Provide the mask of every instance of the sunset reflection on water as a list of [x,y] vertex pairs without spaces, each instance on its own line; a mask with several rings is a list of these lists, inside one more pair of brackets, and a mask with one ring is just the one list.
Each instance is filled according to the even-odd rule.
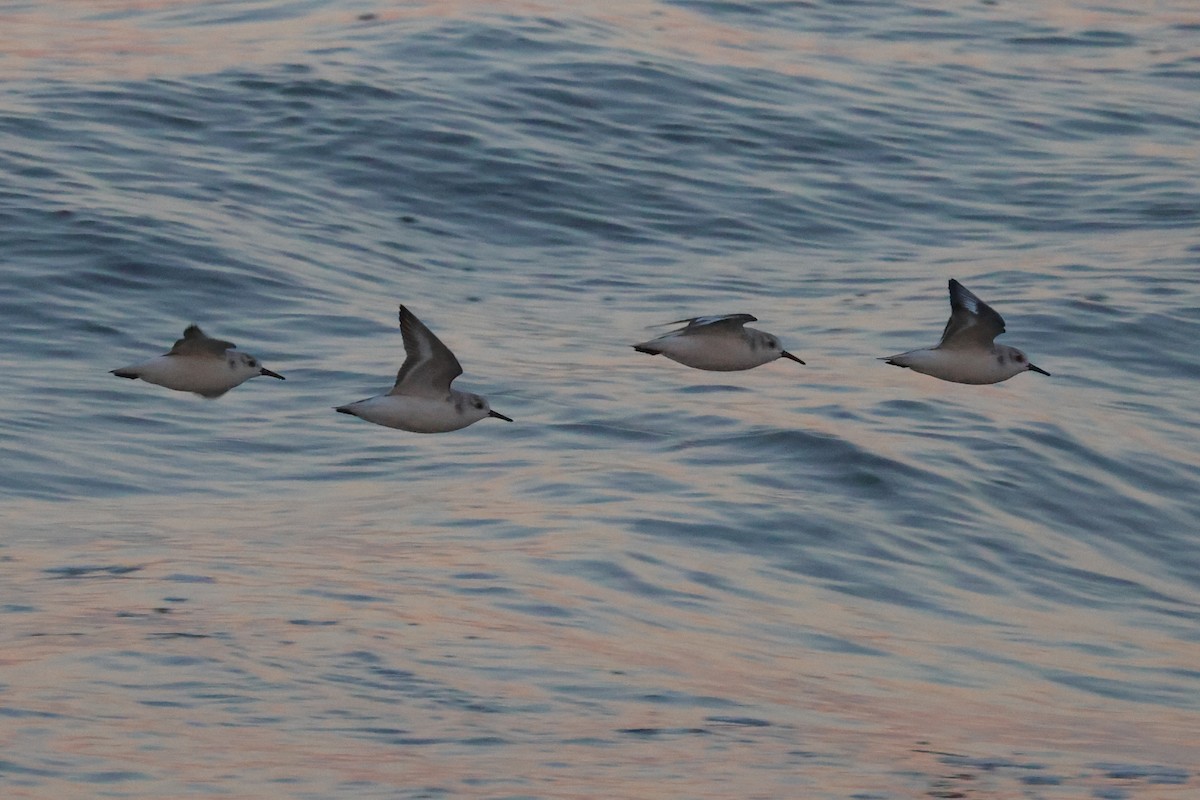
[[[1105,639],[1103,613],[1025,610],[985,640],[978,627],[891,608],[872,612],[833,593],[771,575],[752,585],[721,587],[708,553],[583,522],[557,535],[504,539],[411,528],[377,502],[348,527],[340,509],[376,494],[350,485],[302,503],[291,487],[276,499],[252,504],[161,498],[106,507],[93,503],[27,507],[26,514],[48,520],[8,546],[2,568],[9,597],[38,596],[38,605],[6,627],[5,683],[23,688],[11,710],[38,710],[9,724],[10,735],[34,738],[44,750],[151,775],[172,792],[211,781],[248,779],[247,798],[277,780],[325,793],[355,782],[408,787],[453,785],[456,796],[493,796],[499,790],[587,798],[601,782],[607,797],[646,797],[666,782],[675,794],[780,797],[809,785],[830,796],[866,791],[919,793],[936,773],[970,774],[1002,795],[1030,775],[1056,774],[1055,754],[1066,746],[1118,764],[1145,759],[1187,763],[1193,714],[1159,706],[1070,703],[1027,666],[1067,674],[1078,653],[1022,646],[1013,631],[1051,640],[1058,629]],[[508,501],[461,487],[405,505],[418,518],[434,504],[454,518],[513,513]],[[1122,646],[1166,654],[1168,663],[1189,664],[1199,653],[1149,629]],[[576,565],[613,550],[637,555],[628,574],[600,583]],[[994,651],[996,669],[980,673],[978,658],[958,659],[947,644],[959,638],[974,651]],[[725,554],[721,567],[733,576],[762,570],[753,556]],[[976,595],[962,594],[964,616],[994,614]],[[522,524],[552,532],[556,524],[528,507]],[[1145,796],[1185,798],[1188,787],[1166,785]],[[953,770],[938,763],[952,754],[971,762]],[[173,765],[170,779],[155,770],[164,762]],[[1037,765],[1010,762],[1018,752]]]
[[[333,49],[351,47],[378,25],[401,22],[422,27],[447,20],[530,19],[535,26],[564,12],[561,3],[520,0],[365,4],[353,9],[334,3],[323,6],[294,2],[209,4],[183,0],[144,2],[58,0],[0,12],[0,73],[11,79],[37,75],[70,80],[135,80],[192,75],[308,61],[314,46]],[[649,0],[618,0],[600,7],[572,11],[572,18],[586,21],[595,42],[637,53],[695,59],[707,64],[768,69],[842,84],[862,79],[855,66],[862,63],[929,65],[932,52],[921,40],[921,28],[913,26],[911,40],[837,38],[807,30],[726,24],[695,9]],[[1151,36],[1166,22],[1184,26],[1197,22],[1195,9],[1183,1],[1150,17],[1076,3],[1017,2],[975,10],[980,22],[1038,21],[1050,28],[1085,32],[1117,27],[1132,36]],[[1011,70],[1011,57],[983,49],[955,55],[978,69]],[[1143,58],[1142,50],[1104,53],[1105,58]],[[1094,56],[1082,51],[1066,55],[1074,64]],[[1065,67],[1061,52],[1049,57]]]
[[[0,11],[0,72],[15,89],[0,101],[1,158],[13,188],[0,234],[11,286],[0,298],[6,389],[0,393],[0,493],[6,533],[0,545],[0,793],[5,797],[487,797],[624,798],[1191,797],[1197,780],[1197,570],[1189,548],[1197,480],[1195,197],[1190,5],[1135,11],[1076,3],[756,4],[623,0],[582,10],[548,2],[232,3],[49,2]],[[336,415],[334,406],[388,388],[404,356],[395,313],[410,303],[463,361],[461,383],[515,419],[427,438]],[[946,279],[961,278],[1006,317],[1005,339],[1052,373],[984,387],[951,385],[881,363],[880,356],[935,343],[947,317]],[[208,401],[113,377],[108,370],[167,343],[191,321],[243,344],[289,378]],[[715,376],[631,351],[650,326],[697,313],[753,313],[805,361]]]

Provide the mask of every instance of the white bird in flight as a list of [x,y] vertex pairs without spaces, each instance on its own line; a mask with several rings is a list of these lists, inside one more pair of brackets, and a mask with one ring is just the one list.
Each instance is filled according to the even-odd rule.
[[399,308],[399,322],[407,357],[398,372],[394,387],[386,394],[369,398],[336,408],[338,412],[352,415],[376,424],[418,433],[448,432],[466,427],[484,418],[492,417],[511,422],[511,418],[492,410],[486,398],[451,388],[451,384],[463,371],[454,354],[402,304]]
[[169,352],[144,362],[113,370],[111,374],[130,379],[138,379],[174,390],[192,392],[210,399],[216,398],[249,379],[261,375],[284,380],[283,376],[263,367],[255,357],[237,350],[234,343],[209,337],[194,323],[184,331],[183,338],[176,341]]
[[750,369],[783,357],[805,365],[802,360],[783,349],[776,336],[753,328],[744,327],[746,323],[758,320],[750,314],[730,314],[690,318],[665,324],[685,324],[685,327],[672,331],[659,337],[633,346],[636,351],[653,355],[659,355],[693,368],[712,371],[734,371]]
[[1048,372],[1030,363],[1024,353],[1014,347],[994,343],[995,337],[1005,332],[1005,323],[998,313],[954,279],[949,279],[949,291],[952,311],[938,346],[915,350],[885,358],[886,363],[908,368],[947,381],[969,384],[994,384],[1008,379],[1024,371],[1032,371],[1049,376]]

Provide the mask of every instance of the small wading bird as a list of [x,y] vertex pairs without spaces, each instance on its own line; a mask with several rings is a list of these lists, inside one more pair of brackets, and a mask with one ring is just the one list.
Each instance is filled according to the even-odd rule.
[[687,366],[707,371],[736,371],[750,369],[783,357],[805,365],[801,359],[782,349],[778,338],[771,334],[744,326],[748,322],[755,322],[757,318],[749,314],[731,314],[725,315],[698,317],[671,322],[666,325],[686,324],[681,328],[654,339],[632,346],[636,351],[653,355],[660,355]]
[[237,350],[234,343],[207,337],[198,326],[193,324],[184,331],[183,338],[176,341],[168,353],[141,363],[113,370],[111,374],[130,379],[138,379],[174,390],[192,392],[210,399],[216,398],[249,379],[261,375],[284,380],[283,376],[263,367],[255,357]]
[[376,424],[418,433],[448,432],[466,427],[484,418],[492,417],[511,422],[511,418],[492,410],[485,397],[452,389],[451,384],[463,371],[454,354],[402,304],[399,308],[399,320],[406,356],[391,392],[335,408],[337,412],[352,415]]
[[1032,371],[1045,375],[1051,374],[1032,364],[1019,349],[994,342],[995,337],[1005,332],[1005,323],[1000,315],[954,279],[949,279],[949,290],[952,312],[938,345],[930,348],[915,350],[881,359],[892,365],[903,367],[947,381],[969,384],[995,384],[1025,371]]

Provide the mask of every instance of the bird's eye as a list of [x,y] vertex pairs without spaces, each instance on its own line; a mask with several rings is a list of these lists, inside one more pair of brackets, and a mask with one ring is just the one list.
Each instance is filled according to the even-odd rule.
[[477,409],[482,409],[483,407],[483,401],[481,400],[475,400],[474,403],[474,407]]
[[248,365],[251,367],[257,367],[258,365],[255,359],[252,358],[248,360]]
[[1019,363],[1024,363],[1025,359],[1023,355],[1019,354],[1018,353],[1015,357],[1015,361]]

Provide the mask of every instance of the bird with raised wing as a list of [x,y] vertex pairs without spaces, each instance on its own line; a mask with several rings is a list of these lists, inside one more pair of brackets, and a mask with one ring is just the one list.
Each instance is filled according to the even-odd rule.
[[395,384],[390,392],[335,408],[338,412],[355,416],[379,425],[420,433],[434,433],[458,430],[487,417],[492,417],[511,422],[511,418],[491,409],[487,399],[479,395],[453,389],[450,384],[464,372],[454,354],[415,316],[402,304],[399,308],[399,322],[406,354],[406,358],[398,372]]
[[1050,373],[1030,363],[1023,352],[1013,347],[994,343],[994,339],[1005,331],[1005,322],[997,312],[954,279],[949,279],[949,290],[952,312],[939,343],[934,347],[910,351],[882,359],[889,364],[903,367],[947,381],[969,384],[994,384],[1008,379],[1024,371],[1031,371],[1046,375]]

